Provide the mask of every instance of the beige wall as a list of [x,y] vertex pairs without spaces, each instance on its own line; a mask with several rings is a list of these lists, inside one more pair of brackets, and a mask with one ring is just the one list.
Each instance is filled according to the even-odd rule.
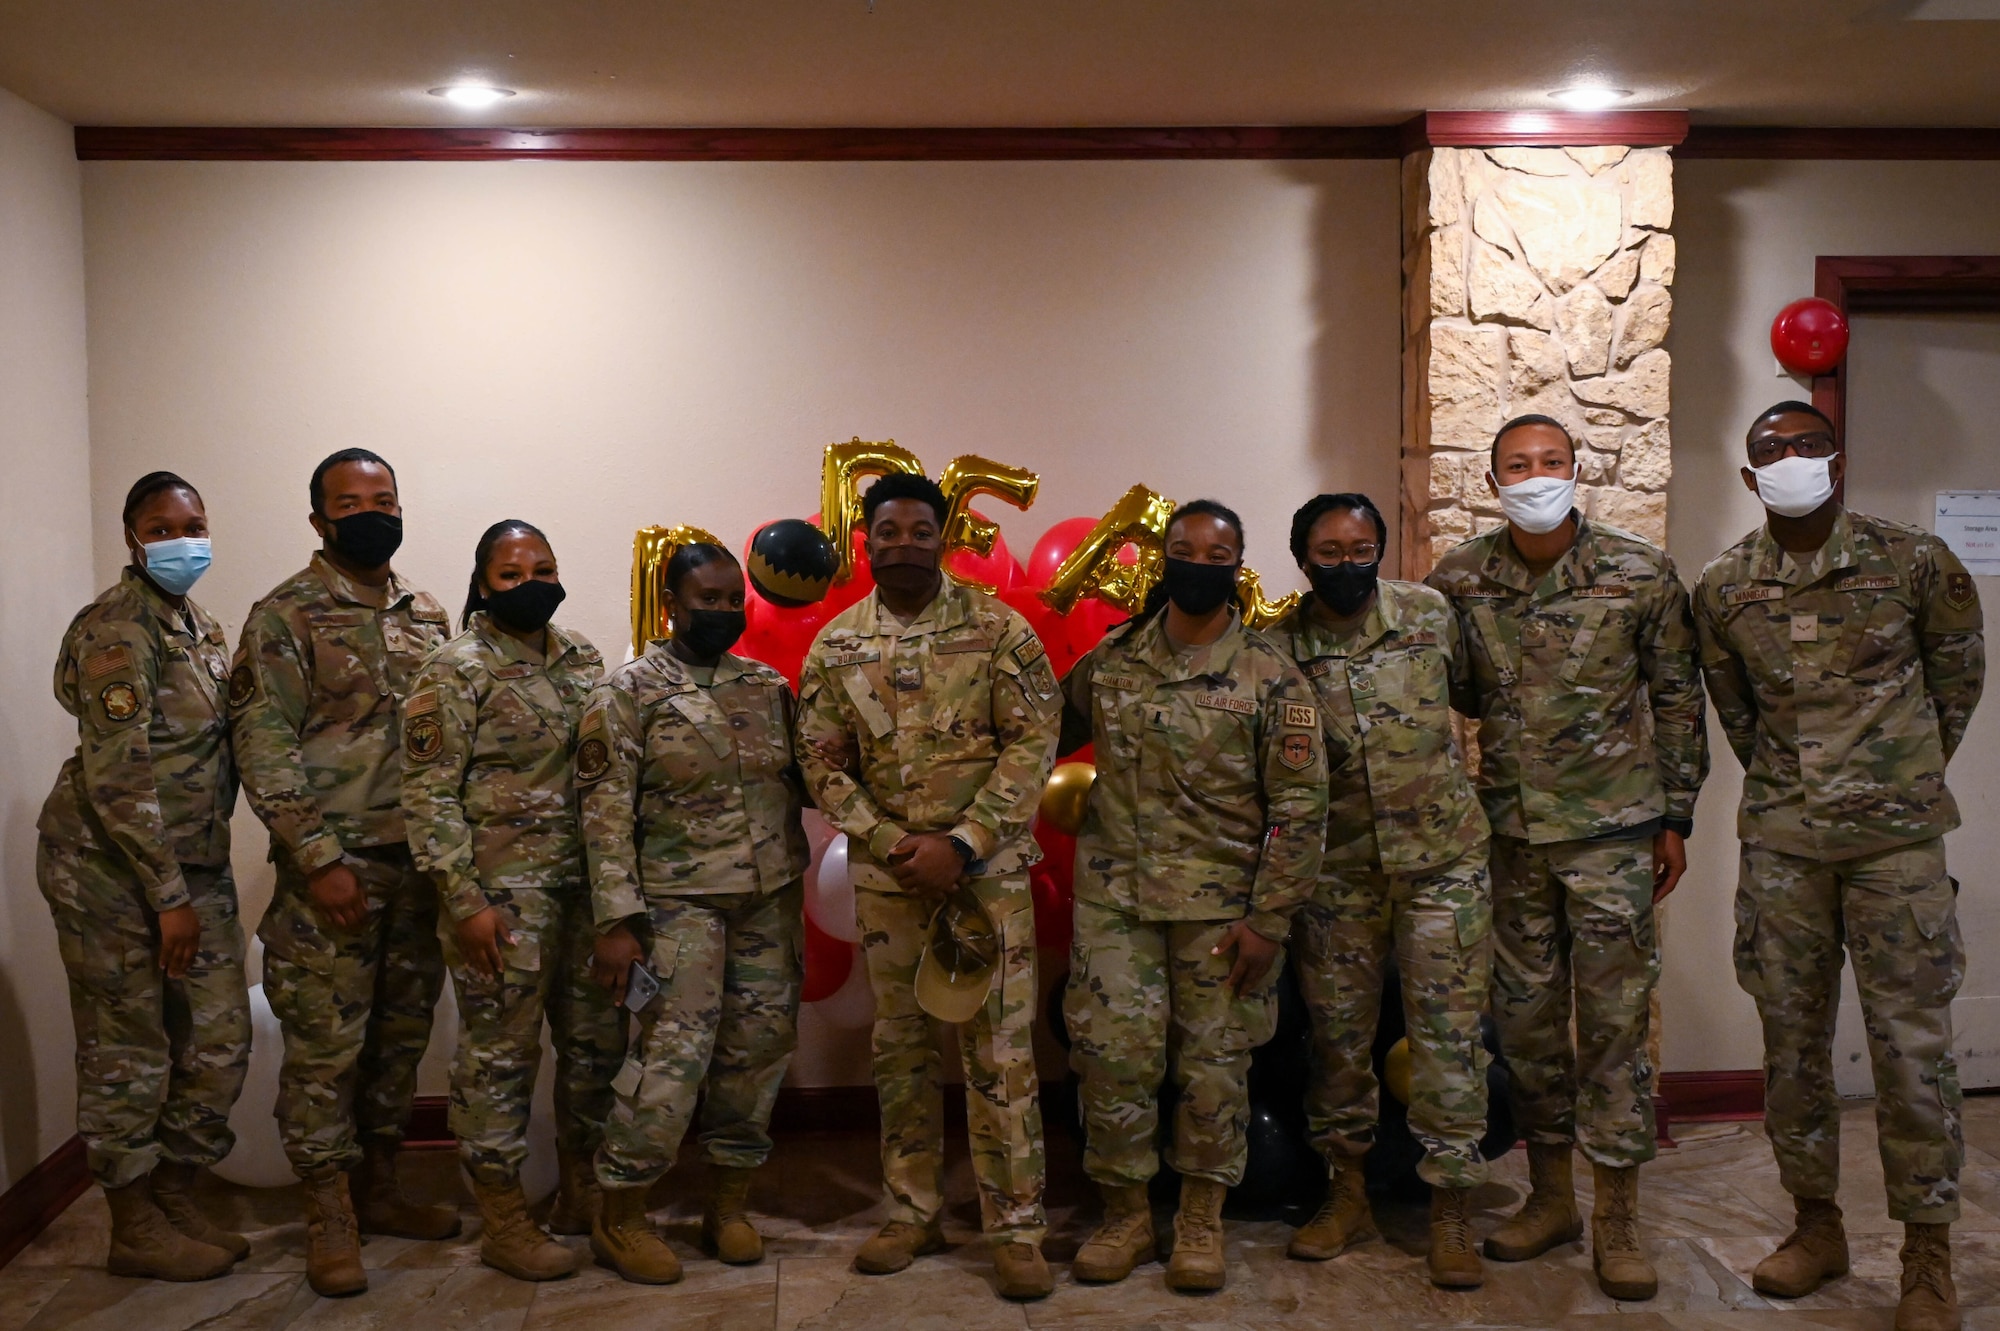
[[[493,519],[520,515],[548,530],[572,594],[563,615],[616,658],[624,648],[631,534],[642,524],[694,521],[738,545],[762,520],[816,510],[819,449],[833,439],[894,437],[936,470],[967,451],[1039,470],[1043,496],[1030,513],[991,509],[1019,556],[1056,519],[1101,512],[1135,481],[1182,499],[1211,494],[1239,508],[1249,528],[1249,559],[1276,592],[1298,585],[1284,539],[1292,507],[1318,489],[1366,489],[1392,512],[1397,472],[1399,250],[1395,162],[1064,164],[276,164],[92,163],[83,167],[90,306],[96,572],[101,582],[124,560],[116,519],[123,488],[148,468],[173,467],[202,487],[215,530],[217,564],[198,594],[235,634],[250,603],[307,557],[306,478],[320,456],[349,444],[377,448],[399,468],[410,525],[403,571],[457,608],[477,533]],[[238,868],[252,919],[270,890],[254,824],[240,812]],[[865,1066],[808,1049],[799,1070],[812,1079],[865,1079]]]
[[[1679,272],[1673,335],[1675,431],[1668,544],[1690,583],[1705,563],[1762,522],[1762,510],[1737,478],[1743,434],[1756,412],[1781,398],[1809,396],[1808,385],[1777,375],[1768,342],[1769,321],[1785,303],[1813,292],[1816,255],[2000,253],[2000,163],[1772,162],[1684,161],[1676,169]],[[1735,986],[1729,963],[1735,865],[1734,816],[1741,770],[1716,733],[1714,771],[1699,808],[1690,872],[1669,910],[1664,989],[1666,1067],[1674,1070],[1758,1067],[1762,1050],[1753,1007]],[[1982,848],[1953,839],[1952,854],[1969,891],[1981,891],[1976,869],[2000,851],[2000,838]]]
[[8,518],[0,526],[0,1070],[0,1192],[73,1134],[73,1045],[63,976],[47,911],[34,877],[35,821],[62,759],[75,745],[74,725],[53,699],[49,680],[57,642],[70,618],[95,590],[92,576],[80,180],[68,126],[0,90],[0,452],[7,474]]

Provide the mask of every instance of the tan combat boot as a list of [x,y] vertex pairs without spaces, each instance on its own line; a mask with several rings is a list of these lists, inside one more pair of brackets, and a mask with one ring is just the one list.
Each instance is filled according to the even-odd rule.
[[1296,1231],[1288,1246],[1288,1255],[1294,1259],[1324,1261],[1336,1256],[1350,1245],[1376,1236],[1378,1232],[1366,1192],[1364,1158],[1357,1156],[1341,1156],[1331,1166],[1329,1187],[1323,1204],[1309,1222]]
[[175,1162],[164,1162],[155,1169],[152,1179],[154,1201],[176,1230],[190,1238],[227,1251],[235,1261],[249,1256],[251,1243],[243,1235],[225,1230],[211,1221],[200,1209],[193,1194],[200,1169],[194,1165]]
[[567,1247],[556,1241],[530,1218],[522,1188],[517,1179],[501,1185],[474,1180],[474,1191],[483,1221],[479,1256],[484,1264],[523,1281],[547,1281],[571,1275],[576,1269],[576,1258]]
[[725,1264],[745,1265],[759,1262],[764,1254],[763,1240],[748,1216],[748,1196],[754,1169],[717,1167],[714,1191],[703,1218],[702,1243]]
[[350,1199],[348,1175],[330,1169],[325,1175],[303,1179],[307,1219],[307,1277],[312,1290],[323,1297],[337,1297],[365,1292],[368,1282],[361,1260],[357,1221]]
[[459,1234],[461,1225],[457,1207],[448,1204],[420,1205],[406,1198],[397,1179],[396,1164],[400,1143],[382,1138],[370,1138],[364,1144],[364,1160],[351,1174],[350,1191],[359,1228],[368,1233],[419,1240],[441,1240]]
[[1551,1145],[1530,1143],[1528,1147],[1531,1193],[1518,1211],[1499,1225],[1483,1244],[1486,1257],[1501,1261],[1521,1261],[1534,1258],[1559,1245],[1579,1240],[1584,1229],[1575,1197],[1572,1173],[1573,1148],[1571,1144]]
[[673,1284],[682,1278],[681,1262],[652,1226],[647,1214],[648,1185],[629,1187],[600,1187],[600,1210],[591,1235],[591,1249],[597,1260],[629,1282],[656,1285]]
[[1601,1291],[1614,1300],[1641,1301],[1653,1298],[1659,1289],[1656,1272],[1643,1253],[1638,1230],[1638,1167],[1615,1168],[1594,1162],[1595,1202],[1592,1217],[1592,1248],[1593,1264]]
[[1432,1283],[1440,1288],[1463,1289],[1478,1288],[1483,1282],[1483,1264],[1471,1238],[1469,1219],[1469,1189],[1435,1187],[1431,1189],[1429,1272]]
[[594,1155],[579,1155],[559,1148],[559,1183],[546,1204],[546,1226],[552,1234],[568,1236],[589,1235],[592,1231],[599,1204],[598,1187],[594,1169]]
[[856,1254],[852,1267],[858,1272],[877,1275],[892,1274],[906,1269],[916,1257],[940,1251],[944,1247],[941,1232],[934,1226],[924,1226],[902,1221],[890,1221],[882,1226],[878,1233],[865,1242]]
[[104,1189],[112,1217],[107,1269],[112,1275],[175,1281],[201,1281],[224,1275],[236,1259],[225,1249],[199,1241],[176,1228],[156,1202],[150,1179],[143,1177],[123,1187]]
[[1040,1299],[1048,1296],[1053,1290],[1052,1276],[1038,1246],[1026,1241],[1012,1241],[996,1245],[993,1256],[998,1292],[1002,1298],[1020,1301]]
[[1784,1298],[1798,1298],[1810,1294],[1828,1280],[1849,1272],[1849,1253],[1839,1207],[1832,1199],[1795,1198],[1796,1228],[1774,1252],[1761,1261],[1753,1271],[1753,1288],[1760,1294]]
[[1146,1184],[1131,1186],[1100,1185],[1104,1208],[1104,1219],[1077,1253],[1072,1264],[1072,1277],[1082,1282],[1103,1283],[1123,1280],[1137,1265],[1155,1258],[1156,1242],[1150,1199]]
[[1178,1292],[1206,1292],[1222,1289],[1226,1281],[1226,1246],[1221,1213],[1227,1190],[1224,1183],[1183,1175],[1180,1202],[1174,1223],[1174,1241],[1166,1275],[1167,1286]]
[[1901,1295],[1894,1323],[1895,1331],[1959,1331],[1961,1320],[1959,1304],[1950,1269],[1949,1226],[1945,1224],[1905,1223],[1906,1238],[1901,1253],[1902,1264]]

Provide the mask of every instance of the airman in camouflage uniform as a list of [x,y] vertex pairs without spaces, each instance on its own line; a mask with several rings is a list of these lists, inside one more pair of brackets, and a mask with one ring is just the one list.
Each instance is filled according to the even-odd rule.
[[[1083,1168],[1105,1194],[1106,1224],[1079,1255],[1076,1271],[1085,1279],[1119,1279],[1152,1250],[1145,1186],[1158,1169],[1158,1090],[1170,1071],[1179,1094],[1168,1162],[1182,1175],[1181,1246],[1193,1251],[1192,1233],[1213,1237],[1214,1272],[1193,1273],[1176,1288],[1213,1288],[1221,1284],[1220,1209],[1223,1190],[1240,1182],[1245,1169],[1249,1058],[1275,1032],[1277,964],[1240,995],[1229,984],[1234,962],[1223,942],[1240,920],[1264,939],[1282,943],[1319,874],[1327,808],[1327,763],[1317,702],[1307,682],[1280,646],[1232,617],[1217,640],[1182,651],[1167,637],[1165,610],[1114,630],[1064,678],[1063,753],[1092,742],[1097,771],[1076,853],[1074,943],[1064,1010],[1087,1130]],[[1126,1232],[1144,1209],[1145,1234]],[[1093,1246],[1121,1255],[1100,1262]]]
[[1374,1141],[1379,1092],[1371,1061],[1387,956],[1396,954],[1412,1060],[1408,1108],[1410,1127],[1425,1152],[1417,1172],[1435,1188],[1475,1188],[1486,1176],[1478,1145],[1487,1128],[1486,1056],[1478,1023],[1486,1008],[1492,922],[1486,819],[1452,744],[1450,698],[1469,673],[1459,626],[1447,600],[1420,584],[1382,580],[1360,623],[1339,628],[1316,598],[1295,612],[1275,633],[1315,689],[1329,752],[1356,754],[1331,775],[1325,854],[1316,892],[1294,921],[1293,953],[1312,1023],[1315,1058],[1306,1109],[1314,1142],[1333,1168],[1333,1183],[1323,1210],[1292,1242],[1293,1255],[1324,1260],[1371,1232],[1361,1161]]
[[[1479,788],[1492,830],[1495,946],[1492,1007],[1512,1076],[1515,1114],[1529,1145],[1533,1191],[1525,1206],[1486,1241],[1487,1256],[1520,1261],[1580,1236],[1582,1227],[1569,1176],[1573,1144],[1591,1161],[1597,1184],[1591,1247],[1600,1285],[1615,1298],[1648,1299],[1658,1286],[1637,1234],[1637,1166],[1655,1155],[1654,1070],[1648,1055],[1650,1003],[1659,970],[1653,894],[1670,890],[1708,763],[1701,680],[1687,595],[1667,554],[1635,535],[1588,521],[1571,508],[1568,546],[1548,564],[1529,565],[1507,524],[1447,551],[1425,581],[1452,600],[1466,637],[1472,678],[1454,705],[1479,722]],[[1504,426],[1495,444],[1496,467],[1508,465],[1524,447],[1550,449],[1574,480],[1575,448],[1557,423],[1527,418]],[[1562,524],[1542,536],[1561,540]]]
[[[229,685],[233,732],[245,793],[271,835],[277,885],[257,934],[265,945],[263,985],[286,1038],[276,1111],[286,1155],[310,1188],[356,1170],[352,1191],[362,1227],[434,1238],[457,1232],[456,1210],[409,1207],[394,1194],[393,1163],[414,1098],[416,1069],[428,1042],[445,971],[438,938],[439,892],[412,860],[402,811],[402,700],[420,659],[448,636],[447,613],[431,595],[411,589],[392,573],[384,586],[364,585],[319,554],[252,608],[244,627]],[[307,877],[333,863],[349,867],[366,894],[366,917],[355,929],[334,928],[317,910]],[[329,1192],[325,1204],[346,1213]]]
[[[589,698],[577,770],[595,923],[600,930],[629,929],[645,940],[646,963],[662,990],[640,1013],[640,1034],[614,1083],[616,1097],[596,1167],[607,1198],[635,1197],[642,1222],[646,1190],[672,1167],[704,1087],[700,1144],[721,1177],[705,1222],[705,1238],[727,1262],[750,1262],[762,1257],[762,1242],[745,1215],[750,1176],[770,1155],[769,1119],[794,1048],[801,984],[802,876],[810,860],[801,821],[804,797],[793,755],[793,699],[785,677],[764,664],[724,652],[712,667],[690,665],[665,641],[653,641],[637,659],[612,672]],[[629,1278],[648,1279],[640,1262],[614,1262]],[[642,1241],[655,1260],[672,1259],[662,1243]],[[607,1234],[621,1256],[631,1238]]]
[[[250,1246],[202,1220],[185,1191],[196,1170],[226,1157],[235,1141],[227,1120],[245,1078],[251,1035],[244,974],[244,941],[230,861],[229,819],[238,793],[225,712],[227,646],[218,622],[190,599],[178,610],[136,569],[127,568],[117,583],[75,617],[63,639],[53,678],[57,701],[78,720],[79,748],[65,763],[38,819],[37,878],[53,916],[69,989],[76,1036],[77,1120],[92,1174],[113,1202],[112,1272],[189,1280],[220,1274]],[[161,968],[159,915],[191,906],[200,925],[198,946],[184,974],[172,978]],[[166,1231],[154,1199],[179,1235]]]
[[[1694,599],[1703,666],[1719,720],[1746,773],[1737,824],[1742,847],[1736,906],[1735,963],[1739,983],[1757,1002],[1766,1041],[1766,1122],[1783,1183],[1799,1204],[1799,1230],[1756,1271],[1759,1291],[1794,1297],[1847,1270],[1847,1251],[1837,1204],[1840,1108],[1830,1062],[1844,945],[1852,960],[1868,1038],[1889,1214],[1907,1225],[1901,1327],[1957,1326],[1957,1302],[1950,1285],[1947,1227],[1960,1213],[1958,1178],[1963,1152],[1950,1006],[1964,975],[1965,955],[1942,839],[1961,819],[1944,774],[1981,694],[1984,671],[1982,617],[1974,581],[1944,542],[1922,529],[1846,511],[1829,499],[1831,522],[1823,545],[1807,554],[1786,549],[1766,526],[1748,536],[1705,568]],[[1832,429],[1802,404],[1780,404],[1759,423],[1820,433],[1820,447],[1832,454]],[[1824,509],[1794,522],[1827,521]]]
[[[412,680],[403,718],[403,800],[412,852],[419,868],[431,874],[442,897],[441,943],[457,989],[460,1030],[452,1072],[451,1127],[484,1206],[501,1192],[518,1193],[546,1012],[556,1055],[556,1135],[565,1166],[586,1170],[601,1140],[611,1098],[610,1082],[626,1050],[624,1015],[590,975],[593,939],[572,766],[586,694],[604,676],[601,656],[581,635],[550,624],[539,651],[499,627],[483,612],[473,614],[469,628],[427,657]],[[499,913],[510,938],[502,943],[503,970],[497,979],[467,962],[460,951],[455,924],[490,908]],[[587,1228],[587,1213],[560,1229]]]
[[[1037,1008],[1034,932],[1028,870],[1041,856],[1029,829],[1052,763],[1060,696],[1041,643],[1023,617],[994,598],[948,581],[909,623],[900,625],[875,593],[834,618],[819,634],[803,666],[797,751],[809,791],[831,822],[847,834],[865,959],[876,1002],[874,1072],[882,1113],[882,1160],[892,1225],[914,1226],[924,1234],[919,1252],[935,1247],[944,1184],[940,1062],[931,1021],[915,1000],[914,981],[936,902],[902,888],[888,858],[905,834],[950,833],[968,853],[963,885],[985,905],[1005,949],[986,1006],[957,1032],[967,1080],[968,1121],[985,1231],[998,1249],[1039,1244],[1046,1231],[1044,1145],[1031,1036]],[[843,765],[828,760],[835,749],[856,755]]]

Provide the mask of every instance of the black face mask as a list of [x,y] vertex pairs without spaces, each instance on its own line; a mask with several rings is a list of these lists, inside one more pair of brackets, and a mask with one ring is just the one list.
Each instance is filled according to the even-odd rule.
[[1343,617],[1354,615],[1362,609],[1376,590],[1381,565],[1378,560],[1364,565],[1346,561],[1331,565],[1309,564],[1306,570],[1313,590],[1318,599],[1337,615]]
[[1171,602],[1186,614],[1197,616],[1207,615],[1223,605],[1235,595],[1240,565],[1218,565],[1169,557],[1164,560],[1162,583]]
[[567,594],[560,583],[529,579],[503,590],[486,592],[482,608],[501,624],[518,632],[531,633],[544,629]]
[[730,649],[746,631],[747,617],[743,610],[690,609],[685,612],[685,623],[675,628],[674,638],[689,655],[704,660],[714,660]]
[[399,548],[403,538],[403,522],[400,516],[376,510],[367,510],[335,519],[325,519],[334,531],[332,542],[334,548],[359,568],[377,568],[387,563]]

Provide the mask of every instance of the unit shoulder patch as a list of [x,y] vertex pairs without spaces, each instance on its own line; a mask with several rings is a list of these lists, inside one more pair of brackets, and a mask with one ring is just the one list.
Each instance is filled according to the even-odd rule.
[[593,735],[583,740],[578,748],[576,758],[576,780],[579,785],[591,784],[600,780],[607,774],[609,766],[608,745],[603,738]]
[[1282,725],[1316,731],[1319,727],[1318,710],[1314,705],[1294,703],[1285,703],[1282,712]]
[[229,707],[240,708],[248,704],[255,696],[257,688],[257,677],[249,664],[245,662],[236,666],[230,674],[228,698]]
[[406,724],[404,731],[406,752],[409,758],[418,762],[429,762],[435,760],[442,752],[444,739],[442,723],[435,715],[424,715]]
[[1949,572],[1946,577],[1943,598],[1945,605],[1954,611],[1966,611],[1977,603],[1977,593],[1972,577],[1967,571],[1960,569]]
[[1314,758],[1312,737],[1304,733],[1296,732],[1285,735],[1279,748],[1279,760],[1287,769],[1297,771],[1304,770],[1311,766]]
[[98,699],[106,717],[115,724],[132,720],[138,715],[140,708],[139,696],[133,683],[123,680],[113,680],[100,691]]

